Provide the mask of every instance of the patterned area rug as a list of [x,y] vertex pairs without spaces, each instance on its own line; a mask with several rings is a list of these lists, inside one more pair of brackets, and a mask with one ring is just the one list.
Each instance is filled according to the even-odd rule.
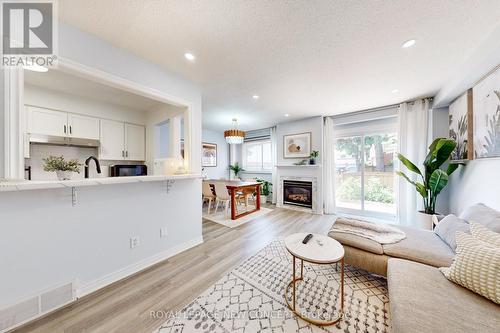
[[[255,212],[239,218],[233,221],[230,216],[225,214],[224,210],[220,210],[216,213],[213,212],[213,208],[211,214],[208,214],[205,209],[203,212],[203,218],[230,228],[234,228],[244,224],[252,221],[273,211],[272,209],[261,207],[261,209]],[[245,211],[244,206],[240,206],[240,213]],[[253,210],[255,206],[249,206],[249,210]]]
[[[291,279],[292,258],[288,253],[282,240],[277,240],[232,270],[178,313],[168,315],[169,320],[158,329],[155,333],[236,332],[246,333],[269,332],[275,333],[302,332],[390,332],[390,322],[386,280],[382,277],[371,274],[363,270],[351,266],[345,265],[345,303],[343,319],[336,325],[321,327],[310,324],[297,317],[287,308],[284,297],[286,286]],[[335,315],[339,305],[338,291],[340,278],[340,263],[337,270],[335,265],[315,265],[304,263],[304,282],[299,282],[297,290],[297,305],[321,319],[328,319]],[[299,263],[297,268],[300,273]]]

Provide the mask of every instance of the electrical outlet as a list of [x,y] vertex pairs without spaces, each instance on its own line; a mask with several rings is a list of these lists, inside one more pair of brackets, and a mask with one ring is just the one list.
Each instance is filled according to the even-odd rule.
[[160,230],[160,238],[162,238],[166,237],[168,233],[167,232],[167,227],[162,227]]
[[140,245],[140,240],[139,236],[135,236],[131,238],[130,239],[130,248],[132,249]]

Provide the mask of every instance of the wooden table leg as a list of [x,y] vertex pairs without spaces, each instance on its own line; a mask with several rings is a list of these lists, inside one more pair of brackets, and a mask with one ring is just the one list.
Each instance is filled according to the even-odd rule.
[[231,219],[234,220],[236,219],[236,206],[235,193],[235,189],[233,188],[230,189],[231,199]]
[[256,185],[256,192],[257,196],[256,201],[256,210],[260,210],[260,184]]

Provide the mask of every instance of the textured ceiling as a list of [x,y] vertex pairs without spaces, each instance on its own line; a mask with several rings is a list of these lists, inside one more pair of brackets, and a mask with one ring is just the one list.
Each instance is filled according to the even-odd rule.
[[[148,1],[128,0],[65,0],[59,2],[59,15],[63,21],[84,31],[94,34],[116,46],[126,49],[200,84],[203,90],[203,120],[205,126],[218,129],[230,126],[232,117],[238,117],[242,129],[263,127],[285,120],[284,113],[291,113],[290,119],[316,115],[330,115],[396,103],[418,97],[434,95],[500,22],[500,6],[497,0],[368,0],[364,1],[302,0],[289,1],[253,0],[152,0]],[[402,42],[414,38],[418,41],[413,48],[401,49]],[[192,52],[197,58],[193,64],[184,59],[184,52]],[[260,100],[251,99],[253,94],[259,94]]]

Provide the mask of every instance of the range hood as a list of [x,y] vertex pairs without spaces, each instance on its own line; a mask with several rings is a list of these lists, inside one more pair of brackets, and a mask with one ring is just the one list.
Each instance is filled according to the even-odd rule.
[[59,145],[69,146],[84,147],[100,147],[100,141],[93,139],[88,139],[69,137],[57,136],[47,135],[33,134],[29,134],[29,142],[32,143],[42,144]]

